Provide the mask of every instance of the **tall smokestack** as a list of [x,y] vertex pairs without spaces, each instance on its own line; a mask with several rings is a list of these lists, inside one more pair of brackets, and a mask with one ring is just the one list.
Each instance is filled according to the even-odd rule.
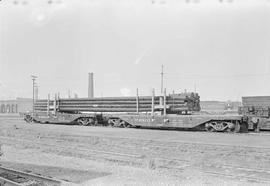
[[94,84],[93,77],[93,73],[89,73],[88,76],[89,74],[88,87],[88,98],[93,98],[94,96]]

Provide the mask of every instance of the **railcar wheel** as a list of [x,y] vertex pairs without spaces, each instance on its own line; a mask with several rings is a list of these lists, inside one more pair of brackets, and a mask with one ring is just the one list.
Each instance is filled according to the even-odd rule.
[[236,127],[235,123],[231,122],[225,122],[227,127],[226,132],[234,132],[235,131],[235,127]]
[[208,132],[214,132],[215,131],[213,127],[207,127],[204,129]]
[[114,123],[112,119],[108,119],[108,123],[107,121],[109,127],[114,127]]
[[217,132],[218,131],[223,131],[224,126],[223,123],[217,122],[215,126]]
[[84,120],[85,119],[81,118],[77,120],[77,123],[82,126],[84,125]]
[[88,118],[88,125],[90,125],[93,126],[91,125],[96,126],[97,125],[97,121],[92,118]]
[[78,124],[82,126],[87,126],[95,122],[94,121],[92,118],[81,118],[77,120]]
[[129,127],[133,126],[128,123],[124,121],[123,120],[124,124],[124,128],[131,128]]
[[214,126],[216,123],[217,122],[213,122],[209,123],[206,123],[205,126],[205,130],[208,132],[214,132],[215,130]]
[[115,127],[119,127],[122,128],[123,126],[123,122],[122,124],[120,119],[115,119],[114,121],[114,125]]
[[121,128],[125,128],[125,123],[121,122],[120,122],[118,126]]
[[114,119],[109,119],[108,122],[108,126],[114,127],[127,128],[132,127],[130,126],[133,126],[128,123],[118,118],[112,118]]
[[31,115],[25,115],[24,120],[28,123],[29,123],[33,122],[33,117],[32,119]]
[[124,127],[124,124],[121,119],[117,118],[112,118],[114,119],[109,119],[108,121],[108,125],[112,127]]

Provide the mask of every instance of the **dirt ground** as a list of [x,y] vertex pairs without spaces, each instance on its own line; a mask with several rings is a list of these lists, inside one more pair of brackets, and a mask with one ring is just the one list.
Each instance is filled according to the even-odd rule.
[[75,185],[98,185],[102,186],[113,185],[127,186],[138,185],[241,185],[270,185],[270,132],[237,134],[158,130],[123,128],[90,127],[78,126],[57,125],[41,124],[28,124],[17,116],[0,116],[0,141],[2,145],[3,156],[1,158],[0,164],[22,170],[60,179]]

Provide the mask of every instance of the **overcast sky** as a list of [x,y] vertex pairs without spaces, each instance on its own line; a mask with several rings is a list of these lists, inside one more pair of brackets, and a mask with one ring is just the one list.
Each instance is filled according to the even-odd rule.
[[32,87],[31,74],[38,75],[39,97],[45,98],[47,94],[59,92],[62,97],[66,97],[69,89],[72,94],[76,93],[81,97],[87,97],[87,84],[88,72],[94,72],[95,84],[95,96],[109,96],[134,95],[138,87],[140,95],[150,95],[151,89],[155,88],[157,93],[160,92],[160,77],[161,65],[164,64],[164,82],[167,92],[180,92],[185,90],[194,91],[195,87],[202,100],[240,100],[242,96],[255,95],[270,95],[270,0],[223,0],[223,4],[215,0],[190,0],[190,4],[183,0],[54,0],[50,1],[40,0],[19,0],[15,1],[7,0],[1,0],[0,8],[0,99],[12,99],[18,97],[32,97]]

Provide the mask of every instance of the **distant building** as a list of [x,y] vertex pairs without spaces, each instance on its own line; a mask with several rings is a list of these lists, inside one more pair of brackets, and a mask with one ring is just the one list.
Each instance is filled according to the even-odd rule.
[[18,98],[14,100],[0,100],[0,113],[18,113],[30,111],[32,110],[32,99],[30,98]]

